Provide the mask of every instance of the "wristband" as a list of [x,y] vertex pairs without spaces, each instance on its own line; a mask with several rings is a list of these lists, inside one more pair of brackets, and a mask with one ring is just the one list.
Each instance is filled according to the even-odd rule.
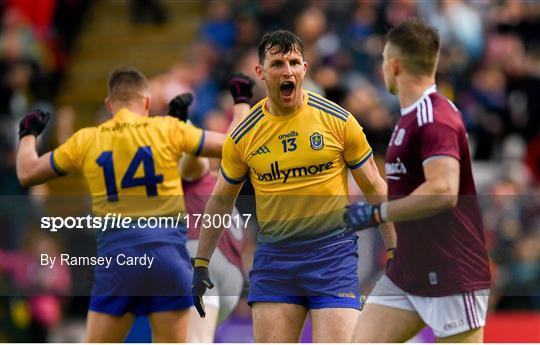
[[395,247],[391,248],[390,248],[386,250],[386,256],[387,260],[395,259],[394,258],[394,253]]
[[209,266],[210,260],[205,258],[197,257],[196,256],[193,260],[193,266],[196,267],[203,267],[208,268]]
[[382,202],[384,203],[380,204],[380,216],[381,222],[386,222],[388,219],[388,202]]

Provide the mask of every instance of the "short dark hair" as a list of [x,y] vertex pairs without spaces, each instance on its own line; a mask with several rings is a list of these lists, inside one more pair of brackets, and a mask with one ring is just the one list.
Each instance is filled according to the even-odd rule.
[[119,68],[111,73],[108,84],[108,95],[109,99],[125,102],[132,100],[136,98],[148,90],[148,82],[146,77],[139,70],[132,68]]
[[410,18],[388,31],[386,35],[386,42],[397,48],[403,63],[404,67],[409,73],[423,75],[430,75],[434,73],[437,63],[440,46],[440,39],[437,29],[429,25],[422,20],[415,18]]
[[259,45],[258,52],[259,63],[261,64],[264,63],[265,58],[265,54],[269,51],[274,54],[287,54],[292,52],[296,50],[304,57],[304,47],[303,43],[300,38],[293,33],[289,31],[285,30],[278,30],[264,34]]

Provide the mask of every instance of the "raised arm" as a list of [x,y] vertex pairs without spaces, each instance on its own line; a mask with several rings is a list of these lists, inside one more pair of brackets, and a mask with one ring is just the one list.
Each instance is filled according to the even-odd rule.
[[37,137],[44,129],[50,117],[50,113],[37,110],[26,115],[20,122],[19,131],[20,143],[18,149],[16,163],[16,172],[21,185],[26,186],[38,185],[59,176],[59,175],[53,168],[50,162],[52,153],[49,152],[39,157],[36,149],[37,141]]
[[[200,155],[205,157],[194,156],[189,154],[183,155],[180,164],[182,177],[188,181],[192,181],[197,179],[204,175],[209,169],[209,163],[206,157],[210,155],[216,157],[221,157],[221,149],[223,141],[225,137],[224,135],[220,133],[207,131],[204,137],[213,136],[211,140],[215,142],[210,143],[211,147],[204,147]],[[236,126],[249,111],[250,107],[248,103],[236,103],[233,107],[233,119],[229,127],[227,132],[229,132],[236,127]],[[215,137],[213,133],[221,134],[224,137]],[[208,145],[206,142],[209,139],[205,138],[205,144]],[[217,149],[220,152],[216,152]]]
[[253,96],[253,88],[255,83],[249,76],[239,73],[232,76],[228,83],[230,93],[234,101],[233,112],[233,118],[226,133],[230,133],[240,122],[249,111],[250,109],[250,103]]
[[[249,104],[253,95],[254,81],[246,75],[240,74],[236,74],[231,77],[228,83],[230,94],[234,101],[233,112],[233,118],[228,128],[227,133],[233,130],[248,112],[250,108]],[[180,162],[180,167],[182,176],[185,180],[192,181],[202,177],[209,169],[209,163],[207,158],[184,154]],[[188,109],[193,100],[192,94],[188,93],[184,93],[171,100],[169,104],[169,115],[177,117],[182,121],[187,121],[189,117],[189,113]],[[211,156],[215,156],[215,143],[211,143],[212,147],[209,149]],[[202,156],[206,156],[207,152],[203,146]],[[222,139],[218,137],[217,141],[218,145]],[[213,135],[214,132],[207,132],[207,134]]]
[[[254,81],[246,75],[240,74],[235,74],[229,81],[229,90],[236,106],[233,107],[233,119],[228,129],[228,133],[237,126],[240,121],[248,112],[250,108],[249,103],[253,94]],[[206,142],[201,152],[201,156],[214,157],[221,157],[221,146],[225,137],[225,136],[220,133],[207,131]]]

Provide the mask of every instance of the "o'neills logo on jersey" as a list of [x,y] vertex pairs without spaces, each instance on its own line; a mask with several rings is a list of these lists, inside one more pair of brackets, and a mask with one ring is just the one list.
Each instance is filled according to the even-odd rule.
[[406,174],[407,170],[405,164],[401,161],[399,157],[397,157],[396,162],[386,163],[385,164],[385,171],[387,175],[393,175]]
[[286,139],[300,136],[298,132],[293,130],[294,131],[292,131],[288,133],[279,135],[278,139]]
[[290,177],[299,177],[319,174],[334,167],[332,161],[315,165],[305,166],[290,168],[283,170],[280,169],[278,161],[274,161],[270,166],[272,172],[263,174],[257,173],[259,181],[266,181],[268,182],[283,179],[283,183],[286,183]]

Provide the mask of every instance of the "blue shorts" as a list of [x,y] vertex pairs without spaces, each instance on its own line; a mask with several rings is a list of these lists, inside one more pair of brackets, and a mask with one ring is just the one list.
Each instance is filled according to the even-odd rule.
[[309,309],[334,308],[348,308],[361,309],[360,292],[357,270],[358,265],[357,238],[356,233],[346,235],[339,235],[309,243],[298,243],[278,245],[259,244],[254,256],[253,267],[249,275],[249,288],[248,305],[258,302],[276,302],[302,305]]
[[[131,233],[127,230],[112,231],[101,236],[98,240],[98,257],[110,258],[110,265],[95,265],[94,280],[90,302],[89,310],[119,316],[129,312],[137,316],[150,314],[154,312],[187,309],[193,305],[191,290],[192,269],[189,255],[186,248],[186,229],[163,230],[147,229],[138,229]],[[127,265],[128,258],[145,258],[145,262],[141,259],[134,265]],[[152,264],[148,261],[153,258]]]

